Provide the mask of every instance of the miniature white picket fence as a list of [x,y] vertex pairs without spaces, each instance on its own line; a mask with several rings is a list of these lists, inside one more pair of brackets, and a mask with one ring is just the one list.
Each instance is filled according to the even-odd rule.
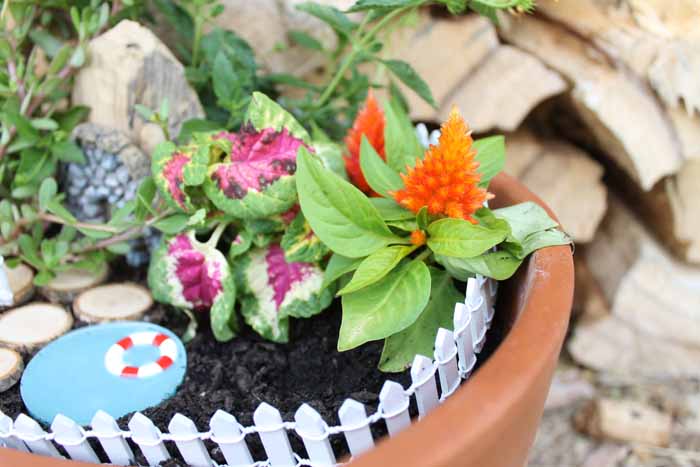
[[[91,429],[85,429],[63,415],[56,415],[49,434],[31,417],[21,413],[14,422],[0,411],[0,446],[52,457],[63,457],[56,447],[61,445],[71,459],[99,464],[100,460],[88,440],[95,437],[99,442],[112,465],[136,465],[136,457],[127,439],[136,444],[151,467],[172,458],[164,443],[173,442],[184,462],[195,467],[216,466],[203,441],[210,440],[218,445],[229,467],[296,467],[301,466],[326,467],[339,465],[329,439],[333,435],[343,435],[353,458],[372,448],[375,443],[369,426],[384,419],[389,436],[393,437],[412,423],[409,414],[410,397],[415,396],[419,420],[457,390],[461,382],[469,377],[476,363],[476,354],[480,352],[493,316],[497,285],[495,281],[478,277],[468,281],[465,303],[456,303],[454,315],[454,332],[440,328],[435,341],[434,361],[422,355],[415,356],[410,373],[412,385],[405,390],[399,383],[387,381],[381,389],[377,411],[368,416],[364,405],[348,398],[338,411],[341,426],[329,426],[311,406],[304,404],[296,411],[293,422],[283,421],[279,410],[263,402],[253,414],[254,426],[242,427],[234,416],[222,410],[216,412],[209,422],[209,431],[199,432],[193,421],[181,414],[175,414],[168,426],[169,433],[162,433],[149,418],[140,413],[135,413],[128,423],[129,431],[121,430],[113,417],[99,410],[91,421]],[[259,436],[268,460],[254,462],[245,437],[255,434]],[[306,451],[305,457],[293,452],[288,435],[294,433],[301,439]],[[440,396],[436,380],[436,373],[439,380]]]

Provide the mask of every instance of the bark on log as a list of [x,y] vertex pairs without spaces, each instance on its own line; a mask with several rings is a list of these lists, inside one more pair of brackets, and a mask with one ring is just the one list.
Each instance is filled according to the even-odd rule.
[[620,374],[651,378],[697,377],[700,373],[697,363],[700,358],[700,287],[700,269],[687,266],[671,258],[616,196],[610,196],[608,213],[593,241],[586,247],[586,259],[596,279],[612,308],[610,316],[591,323],[582,323],[577,326],[568,347],[572,355],[578,362],[596,369]]
[[504,18],[501,33],[508,41],[540,58],[543,62],[560,73],[573,84],[571,96],[575,108],[602,148],[647,191],[656,183],[665,176],[677,172],[683,161],[680,144],[670,121],[646,82],[628,70],[615,67],[609,56],[566,28],[550,21],[528,16],[515,18]]
[[517,177],[529,188],[545,200],[558,216],[564,229],[579,243],[585,243],[591,241],[605,212],[607,191],[601,180],[603,172],[602,167],[581,150],[563,141],[539,139],[528,131],[523,130],[506,136],[506,172]]

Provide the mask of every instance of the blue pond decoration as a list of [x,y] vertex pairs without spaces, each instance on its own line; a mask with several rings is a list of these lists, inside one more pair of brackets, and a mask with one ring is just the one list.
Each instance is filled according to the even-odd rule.
[[101,409],[115,418],[156,405],[174,394],[184,377],[186,370],[186,352],[180,339],[170,331],[154,324],[139,322],[121,322],[86,327],[70,332],[46,346],[29,362],[22,376],[20,389],[22,398],[31,415],[42,422],[50,424],[59,412],[82,425],[88,425],[96,412]]

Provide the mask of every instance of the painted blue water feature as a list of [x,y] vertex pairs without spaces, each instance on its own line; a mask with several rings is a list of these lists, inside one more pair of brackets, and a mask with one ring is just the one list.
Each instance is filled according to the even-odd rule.
[[20,389],[22,398],[30,414],[38,420],[50,424],[59,412],[82,425],[88,425],[97,410],[103,410],[115,418],[156,405],[174,394],[184,377],[186,370],[186,353],[182,342],[170,331],[154,324],[138,322],[122,322],[85,327],[66,334],[43,348],[28,364],[22,377]]

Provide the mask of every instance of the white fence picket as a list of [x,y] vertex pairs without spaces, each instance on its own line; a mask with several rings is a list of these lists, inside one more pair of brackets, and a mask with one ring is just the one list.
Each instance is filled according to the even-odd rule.
[[367,417],[365,406],[359,402],[352,399],[346,399],[340,408],[338,414],[349,450],[352,456],[356,457],[374,446],[374,442]]
[[132,434],[131,438],[139,447],[150,466],[157,466],[171,457],[161,439],[161,433],[151,420],[139,412],[133,415],[128,424]]
[[219,446],[227,463],[232,466],[239,465],[250,465],[254,462],[249,450],[237,419],[232,415],[222,410],[217,410],[210,422],[210,428],[214,436],[216,442]]
[[461,303],[456,303],[453,319],[455,341],[456,341],[458,353],[458,367],[464,378],[468,378],[476,363],[476,358],[474,350],[474,344],[471,329],[471,325],[472,315],[465,304]]
[[328,426],[319,413],[306,403],[303,403],[295,413],[296,431],[302,439],[308,455],[309,460],[314,464],[331,466],[336,464],[336,459],[328,437]]
[[384,416],[388,431],[390,436],[395,436],[401,431],[410,425],[409,408],[409,398],[405,393],[403,387],[398,383],[391,381],[386,381],[381,390],[379,396],[380,403],[383,409]]
[[467,284],[467,290],[465,302],[472,317],[471,323],[472,337],[475,348],[475,352],[479,353],[483,345],[483,340],[486,330],[486,322],[485,324],[486,315],[485,311],[486,307],[486,302],[478,280],[474,278],[469,278]]
[[457,361],[457,350],[452,332],[444,328],[440,328],[437,334],[435,344],[435,358],[438,363],[438,370],[441,389],[441,399],[444,399],[453,393],[458,387],[461,381],[458,370]]
[[85,438],[84,433],[81,427],[71,419],[61,414],[57,414],[54,419],[51,425],[51,430],[54,434],[54,441],[64,447],[71,459],[89,463],[100,463],[99,459],[92,448],[89,443]]
[[134,464],[134,455],[132,450],[124,438],[118,425],[112,416],[101,410],[98,410],[91,421],[91,427],[98,435],[97,437],[111,463],[115,465],[128,466]]
[[8,416],[1,412],[0,413],[0,439],[2,439],[4,444],[6,447],[24,452],[28,452],[28,449],[24,442],[15,436],[11,435],[13,424],[12,419]]
[[254,422],[259,431],[259,434],[268,457],[271,467],[280,467],[295,466],[297,462],[294,457],[280,412],[275,408],[268,404],[263,402],[258,406],[253,415]]
[[24,414],[20,414],[15,421],[14,426],[15,430],[20,438],[23,439],[30,451],[37,454],[52,457],[62,457],[54,445],[49,441],[45,439],[46,433],[35,420]]
[[199,433],[196,426],[192,420],[182,414],[178,413],[173,416],[168,426],[168,429],[183,459],[189,466],[196,467],[209,467],[213,465],[211,458],[203,442],[198,436]]
[[438,398],[437,387],[435,377],[435,369],[432,360],[422,355],[416,355],[413,361],[410,372],[413,385],[415,385],[415,395],[419,414],[419,418],[422,418],[438,405]]

